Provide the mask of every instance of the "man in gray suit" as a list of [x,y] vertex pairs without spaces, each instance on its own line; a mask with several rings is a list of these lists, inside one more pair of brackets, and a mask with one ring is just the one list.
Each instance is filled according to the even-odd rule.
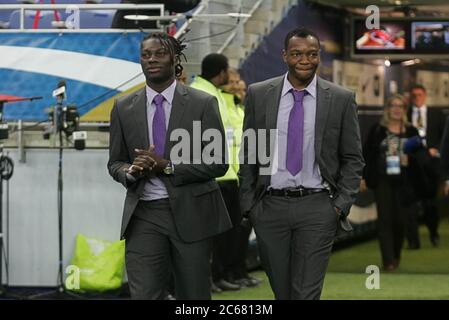
[[[211,158],[206,166],[200,155],[194,153],[203,150],[209,143],[201,143],[194,149],[194,122],[201,123],[201,134],[208,129],[215,129],[221,136],[225,137],[216,99],[202,92],[185,86],[174,79],[182,73],[180,58],[184,46],[174,38],[162,33],[155,33],[145,37],[141,44],[141,65],[146,78],[146,87],[134,93],[117,99],[111,113],[109,173],[117,181],[124,185],[127,190],[122,221],[121,238],[126,238],[126,267],[132,299],[162,299],[170,273],[173,269],[175,284],[175,295],[177,299],[210,299],[210,263],[211,237],[230,229],[231,223],[217,183],[214,178],[224,175],[228,167],[225,163],[225,147],[210,153]],[[170,135],[176,129],[182,129],[190,138],[187,144],[191,149],[182,156],[183,163],[172,162],[171,150],[180,141],[172,141]]]
[[[276,299],[319,299],[332,246],[338,227],[350,232],[352,228],[346,218],[358,192],[364,162],[362,157],[360,135],[354,94],[315,75],[320,61],[320,43],[318,37],[310,30],[300,28],[292,31],[286,36],[283,58],[288,68],[288,74],[251,85],[248,90],[245,106],[244,137],[251,130],[278,129],[276,140],[267,133],[268,140],[250,144],[244,138],[242,142],[240,174],[242,211],[248,215],[254,225],[262,261],[269,278]],[[267,149],[271,161],[267,164],[261,160]],[[257,153],[257,162],[251,158]]]

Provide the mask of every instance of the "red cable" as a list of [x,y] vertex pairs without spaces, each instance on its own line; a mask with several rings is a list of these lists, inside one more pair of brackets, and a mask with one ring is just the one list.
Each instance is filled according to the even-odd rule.
[[[54,10],[54,14],[55,20],[59,22],[60,20],[59,14],[57,10]],[[55,0],[51,0],[51,4],[55,4]]]
[[[40,10],[41,12],[40,8],[39,11],[38,9],[34,18],[33,25],[33,29],[38,29],[39,25],[40,15]],[[60,13],[56,10],[54,10],[54,16],[55,20],[59,22],[61,20],[59,14]],[[56,4],[55,1],[56,0],[51,0],[51,4]],[[43,4],[43,1],[45,0],[40,0],[40,3]]]
[[[41,12],[40,8],[39,11],[38,9],[34,18],[33,25],[33,29],[38,29],[40,16],[40,10]],[[43,0],[40,0],[41,5],[43,2]],[[25,18],[24,16],[23,18]]]

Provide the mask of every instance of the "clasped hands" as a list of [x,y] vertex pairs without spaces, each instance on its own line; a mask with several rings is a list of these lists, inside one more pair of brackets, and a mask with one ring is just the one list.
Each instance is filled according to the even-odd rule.
[[142,177],[149,178],[163,171],[167,166],[169,162],[168,160],[164,159],[155,153],[155,149],[154,145],[151,145],[148,150],[139,149],[135,149],[136,155],[137,155],[132,164],[127,170],[127,173],[131,174],[134,178],[138,178]]

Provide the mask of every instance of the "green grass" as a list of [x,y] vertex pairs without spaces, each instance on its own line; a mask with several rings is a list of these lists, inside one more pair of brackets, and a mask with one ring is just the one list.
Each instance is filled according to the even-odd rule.
[[380,288],[369,290],[365,287],[365,282],[369,274],[342,273],[330,272],[326,275],[324,287],[321,298],[324,300],[333,300],[337,299],[344,300],[365,300],[382,299],[386,300],[401,299],[449,299],[449,275],[435,274],[403,274],[399,273],[389,274],[380,273]]
[[[352,299],[362,300],[369,299],[449,299],[449,221],[445,218],[441,221],[440,230],[441,243],[439,248],[433,248],[430,243],[426,227],[420,227],[421,245],[421,250],[403,250],[401,264],[397,270],[391,273],[380,272],[380,288],[371,290],[365,288],[365,283],[369,275],[365,271],[368,265],[382,266],[378,241],[373,240],[340,250],[332,254],[326,276],[321,299],[325,300]],[[266,276],[263,271],[258,271],[251,274],[263,280],[257,288],[247,288],[234,292],[224,292],[213,296],[213,300],[226,300],[230,299],[241,300],[269,300],[274,298]]]

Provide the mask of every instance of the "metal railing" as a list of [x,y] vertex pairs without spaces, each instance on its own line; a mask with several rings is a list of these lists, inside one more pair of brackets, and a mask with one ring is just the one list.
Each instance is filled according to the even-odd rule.
[[[179,29],[175,36],[178,37],[186,31],[193,20],[220,18],[241,18],[248,19],[252,13],[223,13],[215,14],[211,13],[205,14],[202,13],[207,6],[207,1],[202,1],[191,14],[180,13],[172,15],[165,15],[165,8],[164,4],[33,4],[11,5],[0,5],[0,10],[19,10],[20,23],[20,27],[15,29],[0,29],[0,32],[15,32],[19,31],[34,32],[55,32],[53,33],[67,32],[141,32],[140,28],[132,29],[122,29],[118,28],[114,29],[106,28],[63,28],[65,26],[48,29],[44,28],[40,29],[35,29],[25,28],[25,12],[39,10],[43,11],[66,10],[92,11],[105,10],[159,10],[160,16],[147,16],[143,21],[167,21],[174,22],[180,19],[186,19],[186,21]],[[144,29],[147,30],[152,30],[154,29]],[[161,30],[160,28],[154,30]],[[259,0],[261,3],[263,0]]]
[[[17,32],[17,30],[29,32],[94,32],[98,31],[105,32],[117,32],[117,30],[126,30],[124,29],[113,29],[111,30],[106,28],[90,29],[73,28],[41,29],[33,29],[25,28],[24,24],[26,11],[34,11],[39,10],[43,11],[66,10],[77,10],[82,11],[97,10],[159,10],[160,16],[158,17],[149,17],[145,20],[165,20],[165,8],[164,4],[23,4],[21,5],[0,5],[0,10],[19,10],[20,24],[19,29],[0,29],[0,32]],[[130,30],[141,31],[138,29],[125,29]]]
[[[222,46],[218,49],[217,53],[223,53],[223,52],[228,45],[230,44],[232,40],[236,37],[238,31],[237,29],[233,31],[225,41]],[[248,11],[248,16],[243,18],[242,24],[244,25],[249,19],[253,14],[260,6],[263,2],[265,0],[258,0],[253,6],[249,12]]]
[[206,6],[203,2],[201,2],[192,14],[192,17],[186,17],[186,22],[179,28],[174,36],[174,37],[178,39],[179,37],[185,33],[186,33],[189,28],[189,26],[192,22],[193,18],[194,17],[200,14],[205,10]]

